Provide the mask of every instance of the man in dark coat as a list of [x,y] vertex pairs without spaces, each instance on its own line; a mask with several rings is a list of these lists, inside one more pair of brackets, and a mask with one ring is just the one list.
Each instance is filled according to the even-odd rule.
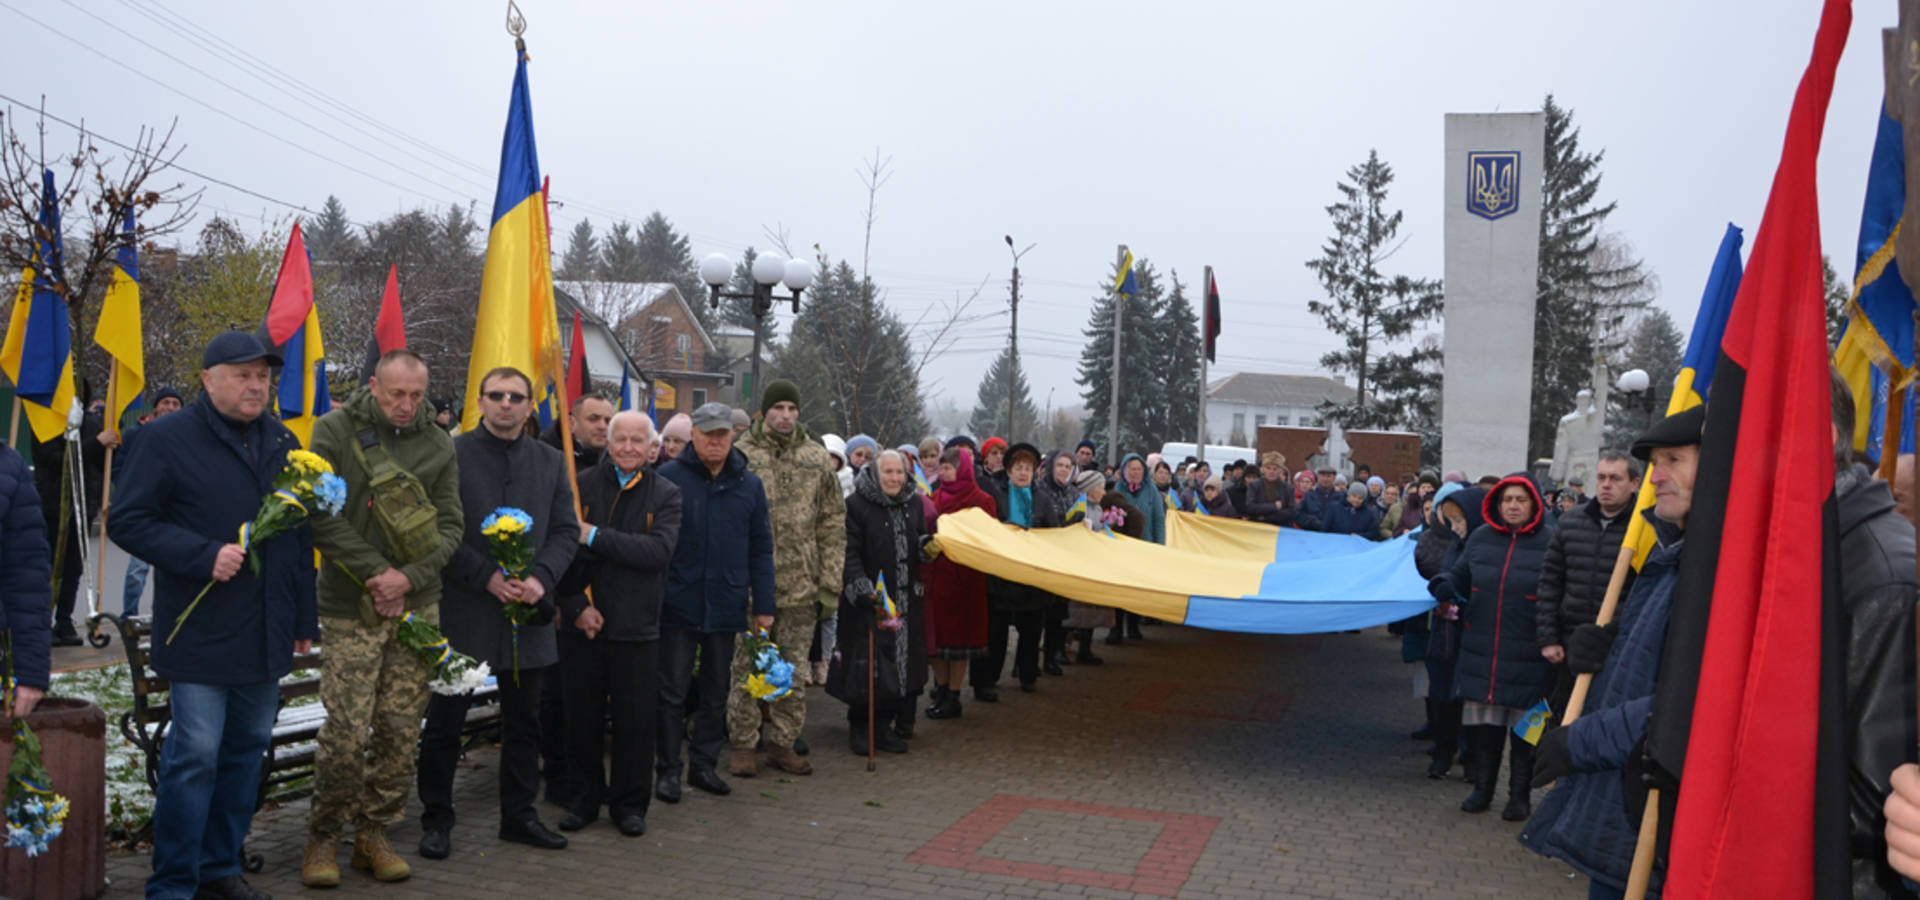
[[[1622,897],[1637,838],[1638,817],[1628,814],[1623,777],[1629,758],[1646,732],[1674,590],[1685,549],[1685,532],[1706,408],[1696,407],[1659,421],[1632,446],[1633,456],[1651,463],[1648,476],[1657,489],[1655,506],[1645,514],[1658,542],[1641,569],[1617,623],[1580,625],[1567,636],[1567,663],[1574,672],[1596,672],[1584,714],[1572,724],[1546,732],[1536,752],[1535,785],[1558,781],[1521,833],[1521,843],[1538,853],[1565,861],[1592,880],[1590,897]],[[1656,867],[1648,896],[1657,896],[1664,872]]]
[[[667,572],[680,531],[681,497],[679,489],[645,465],[653,456],[654,428],[648,416],[631,410],[613,415],[605,460],[579,474],[583,524],[580,549],[559,604],[560,673],[564,684],[566,735],[573,801],[558,826],[564,831],[577,831],[596,819],[603,804],[617,829],[628,837],[644,835],[651,795],[658,693],[660,619]],[[603,761],[607,719],[612,722],[612,763],[610,775]]]
[[[453,648],[487,664],[497,676],[501,716],[501,747],[498,776],[500,801],[499,838],[544,849],[563,849],[568,842],[541,823],[533,807],[538,787],[538,693],[558,659],[552,621],[559,584],[578,548],[579,527],[560,452],[524,434],[532,396],[531,380],[518,370],[502,367],[485,374],[477,395],[483,426],[455,437],[465,536],[443,573],[440,627]],[[450,831],[454,821],[452,789],[470,697],[435,695],[429,703],[418,754],[418,789],[423,806],[420,854],[427,859],[444,859],[450,852]],[[528,537],[536,555],[525,578],[506,576],[492,556],[481,524],[501,506],[525,510],[534,520]],[[515,630],[500,610],[508,602],[534,606],[538,611],[528,623]]]
[[[573,399],[569,422],[575,460],[576,476],[601,462],[609,444],[611,419],[615,411],[613,404],[604,397],[589,393]],[[563,450],[560,425],[557,421],[542,432],[540,439],[557,450]]]
[[1229,499],[1246,519],[1283,527],[1293,523],[1296,517],[1295,500],[1292,487],[1285,473],[1285,456],[1275,451],[1267,451],[1261,458],[1258,477],[1243,480],[1238,496],[1229,491]]
[[[261,767],[277,712],[280,678],[291,672],[293,655],[308,653],[318,633],[311,531],[305,523],[247,547],[237,541],[242,527],[252,520],[299,441],[266,411],[273,355],[251,334],[235,331],[216,336],[203,352],[203,396],[180,413],[153,422],[130,458],[108,526],[113,541],[156,568],[151,666],[169,685],[170,728],[161,753],[148,898],[250,898],[258,896],[240,877],[240,852],[255,808]],[[210,585],[187,621],[179,621],[194,597]],[[249,555],[260,564],[258,575],[247,564]]]
[[[688,743],[686,783],[719,796],[732,790],[714,771],[727,736],[724,712],[731,686],[729,677],[736,636],[745,630],[771,628],[776,610],[771,519],[761,478],[749,470],[745,454],[733,447],[732,409],[721,403],[707,403],[692,412],[693,439],[677,458],[659,467],[657,475],[681,489],[682,525],[668,573],[662,616],[656,796],[670,804],[681,800],[682,743]],[[699,665],[698,708],[688,708],[696,661]]]
[[[1564,641],[1574,628],[1595,621],[1617,561],[1639,486],[1639,471],[1632,458],[1616,450],[1601,454],[1597,470],[1598,494],[1560,516],[1542,566],[1537,605],[1537,642],[1547,660],[1554,665],[1549,702],[1557,721],[1563,715],[1575,680],[1564,664]],[[1621,590],[1625,597],[1630,583]]]
[[[540,699],[541,757],[541,774],[545,781],[548,801],[565,806],[573,801],[565,753],[566,731],[563,715],[562,679],[557,671],[543,683]],[[592,393],[572,398],[569,416],[575,479],[601,461],[608,447],[610,420],[616,409],[607,398]],[[560,424],[557,420],[541,433],[540,440],[565,454]]]
[[1326,517],[1337,504],[1344,502],[1344,493],[1336,489],[1335,482],[1337,474],[1331,467],[1322,467],[1316,473],[1317,480],[1314,488],[1306,492],[1299,502],[1295,522],[1299,528],[1311,531],[1320,531]]
[[49,685],[50,653],[50,629],[46,613],[49,604],[51,556],[37,494],[24,460],[0,440],[0,604],[5,615],[4,627],[10,631],[12,659],[3,661],[10,666],[15,683],[14,714],[23,717],[32,710]]

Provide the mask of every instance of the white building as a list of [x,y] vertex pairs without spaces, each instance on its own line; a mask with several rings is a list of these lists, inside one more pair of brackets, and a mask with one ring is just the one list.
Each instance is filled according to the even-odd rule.
[[1236,373],[1209,383],[1206,421],[1209,443],[1252,446],[1261,425],[1316,427],[1321,424],[1315,408],[1324,400],[1346,402],[1354,398],[1355,390],[1338,379],[1329,377],[1256,373]]

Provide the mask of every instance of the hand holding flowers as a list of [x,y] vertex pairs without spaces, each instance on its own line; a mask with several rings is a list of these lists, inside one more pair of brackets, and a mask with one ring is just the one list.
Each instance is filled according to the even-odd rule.
[[533,519],[529,513],[513,507],[498,507],[483,520],[481,528],[491,557],[499,570],[495,579],[490,580],[489,589],[502,603],[502,612],[512,630],[515,685],[519,682],[518,630],[537,614],[536,604],[544,596],[545,588],[539,581],[527,578],[535,556],[532,540]]

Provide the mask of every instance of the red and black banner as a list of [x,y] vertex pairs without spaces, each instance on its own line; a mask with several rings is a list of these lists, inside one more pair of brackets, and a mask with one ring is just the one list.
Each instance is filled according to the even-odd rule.
[[1207,273],[1204,334],[1205,338],[1204,354],[1209,363],[1217,362],[1216,353],[1216,341],[1221,331],[1220,298],[1216,280],[1209,266]]
[[1723,340],[1711,390],[1681,565],[1646,746],[1655,769],[1679,777],[1667,846],[1664,896],[1684,898],[1820,898],[1848,896],[1848,812],[1844,750],[1844,634],[1838,623],[1838,530],[1833,488],[1834,456],[1815,175],[1823,124],[1851,16],[1846,0],[1827,0],[1811,58],[1794,100],[1779,168]]
[[573,317],[572,334],[566,376],[566,392],[569,409],[592,389],[592,381],[587,367],[586,350],[581,315],[576,309]]
[[363,380],[371,377],[379,359],[392,350],[405,348],[406,344],[404,322],[400,306],[400,298],[397,280],[397,264],[391,265],[374,331],[363,367]]

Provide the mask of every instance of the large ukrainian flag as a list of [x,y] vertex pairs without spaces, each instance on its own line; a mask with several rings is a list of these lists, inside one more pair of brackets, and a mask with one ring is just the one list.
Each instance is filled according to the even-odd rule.
[[24,269],[4,342],[0,347],[0,368],[13,383],[37,441],[50,441],[64,434],[74,397],[73,365],[68,307],[59,289],[63,274],[60,216],[52,171],[43,169],[43,189],[33,261]]
[[297,436],[302,446],[309,446],[314,423],[331,408],[325,381],[324,348],[314,294],[310,259],[300,226],[295,222],[285,251],[265,320],[266,344],[277,349],[283,359],[276,402],[282,423]]
[[[1916,305],[1895,259],[1895,239],[1903,225],[1901,220],[1906,200],[1902,126],[1887,113],[1883,104],[1871,160],[1858,240],[1853,295],[1847,306],[1847,323],[1833,354],[1833,363],[1851,387],[1857,411],[1853,448],[1877,462],[1881,454],[1889,391],[1896,386],[1910,386],[1914,375],[1914,327],[1912,315]],[[1900,453],[1914,452],[1914,437],[1911,405],[1903,418]]]
[[137,231],[134,210],[129,206],[124,210],[123,244],[117,253],[109,285],[102,303],[93,341],[112,357],[114,363],[106,399],[107,408],[105,430],[118,437],[125,411],[144,391],[144,358],[137,257]]
[[513,366],[528,375],[535,387],[535,403],[544,399],[549,383],[560,379],[560,343],[549,256],[549,229],[540,178],[524,49],[519,49],[501,157],[499,180],[489,237],[461,424],[465,431],[479,426],[478,394],[484,374],[497,366]]

